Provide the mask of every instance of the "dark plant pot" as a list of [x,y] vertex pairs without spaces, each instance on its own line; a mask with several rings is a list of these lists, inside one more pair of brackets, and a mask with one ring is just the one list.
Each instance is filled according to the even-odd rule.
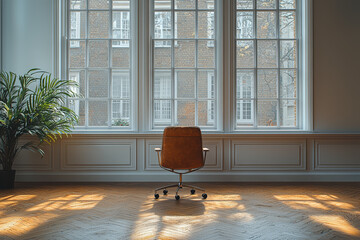
[[0,189],[13,189],[14,187],[15,176],[16,170],[0,170]]

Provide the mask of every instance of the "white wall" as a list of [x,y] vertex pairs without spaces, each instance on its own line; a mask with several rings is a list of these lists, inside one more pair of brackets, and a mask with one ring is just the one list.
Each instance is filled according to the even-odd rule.
[[317,132],[350,132],[348,133],[360,132],[360,55],[360,13],[359,15],[360,4],[360,0],[314,0],[314,130]]
[[1,14],[2,20],[2,66],[4,71],[12,71],[19,74],[22,74],[32,68],[40,68],[43,70],[53,72],[54,55],[53,46],[53,14],[54,0],[2,0],[2,10]]
[[[357,55],[360,51],[359,40],[360,17],[357,12],[360,6],[359,0],[314,0],[314,132],[322,134],[224,134],[204,136],[204,145],[211,150],[206,168],[202,171],[186,176],[185,180],[202,181],[360,181],[360,134],[340,134],[332,135],[327,133],[360,132],[360,98],[359,59]],[[36,155],[25,153],[21,154],[14,165],[18,172],[17,181],[162,181],[175,180],[177,177],[159,170],[153,149],[161,144],[161,135],[138,134],[128,135],[107,135],[85,134],[62,140],[46,148],[46,157],[42,159]],[[4,70],[10,70],[21,73],[33,67],[38,67],[52,72],[55,63],[54,52],[53,12],[56,0],[3,0],[2,18],[3,48],[2,56]],[[98,156],[105,149],[107,154]],[[100,156],[108,156],[105,160]]]

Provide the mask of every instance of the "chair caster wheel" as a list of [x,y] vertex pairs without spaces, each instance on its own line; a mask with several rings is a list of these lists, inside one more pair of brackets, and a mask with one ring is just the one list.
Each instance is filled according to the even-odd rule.
[[202,196],[203,199],[206,199],[207,198],[207,194],[205,193],[203,193]]
[[155,193],[157,194],[154,194],[154,198],[157,199],[159,198],[159,194]]
[[179,194],[178,196],[177,194],[175,197],[176,200],[179,200],[180,198]]
[[167,195],[168,191],[169,190],[164,189],[166,190],[163,190],[163,194],[166,195]]
[[195,194],[195,190],[193,189],[192,188],[190,192],[192,193],[190,194]]

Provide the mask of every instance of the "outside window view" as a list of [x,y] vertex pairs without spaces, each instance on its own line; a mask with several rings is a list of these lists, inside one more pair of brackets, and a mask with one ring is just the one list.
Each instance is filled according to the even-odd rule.
[[[152,127],[157,128],[172,125],[191,126],[196,125],[205,128],[217,128],[217,108],[216,23],[215,4],[214,0],[152,0],[151,5],[152,22],[150,31],[152,39],[151,49],[152,53],[151,99]],[[236,0],[236,57],[235,122],[238,129],[246,127],[257,128],[269,127],[280,128],[298,128],[298,92],[297,49],[298,43],[296,30],[297,16],[295,0]],[[131,16],[132,12],[130,0],[69,0],[68,5],[68,77],[78,82],[80,86],[78,90],[85,98],[77,99],[69,99],[69,106],[80,116],[79,127],[130,127],[132,123],[132,63],[132,29]]]
[[153,68],[153,74],[152,78],[153,88],[153,127],[159,127],[171,125],[191,126],[196,125],[206,127],[215,127],[216,103],[216,76],[215,72],[216,68],[215,53],[215,23],[214,0],[153,0],[153,60],[152,64]]
[[236,95],[236,122],[238,128],[247,127],[297,127],[297,117],[298,96],[297,69],[296,4],[295,0],[237,0],[236,31],[236,55],[237,59],[236,64],[237,68]]
[[90,127],[118,126],[129,127],[131,123],[131,90],[132,86],[131,75],[131,13],[130,0],[70,0],[68,8],[69,27],[68,32],[68,70],[69,78],[78,82],[80,86],[79,92],[83,95],[84,99],[69,99],[69,107],[78,114],[80,119],[79,126]]

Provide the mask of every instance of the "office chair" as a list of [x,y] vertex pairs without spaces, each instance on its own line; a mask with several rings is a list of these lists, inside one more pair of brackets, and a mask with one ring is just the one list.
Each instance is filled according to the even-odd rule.
[[210,150],[206,148],[202,148],[202,140],[200,127],[168,127],[164,129],[162,145],[162,149],[158,148],[154,148],[158,156],[158,161],[161,168],[174,173],[179,174],[179,183],[162,187],[156,189],[154,195],[155,199],[159,199],[158,191],[163,190],[163,194],[167,196],[168,188],[177,187],[175,197],[176,201],[180,199],[179,190],[185,187],[191,189],[191,194],[195,194],[195,189],[203,192],[202,196],[204,200],[208,197],[204,189],[194,186],[182,184],[182,175],[190,173],[200,169],[204,166],[207,152]]

